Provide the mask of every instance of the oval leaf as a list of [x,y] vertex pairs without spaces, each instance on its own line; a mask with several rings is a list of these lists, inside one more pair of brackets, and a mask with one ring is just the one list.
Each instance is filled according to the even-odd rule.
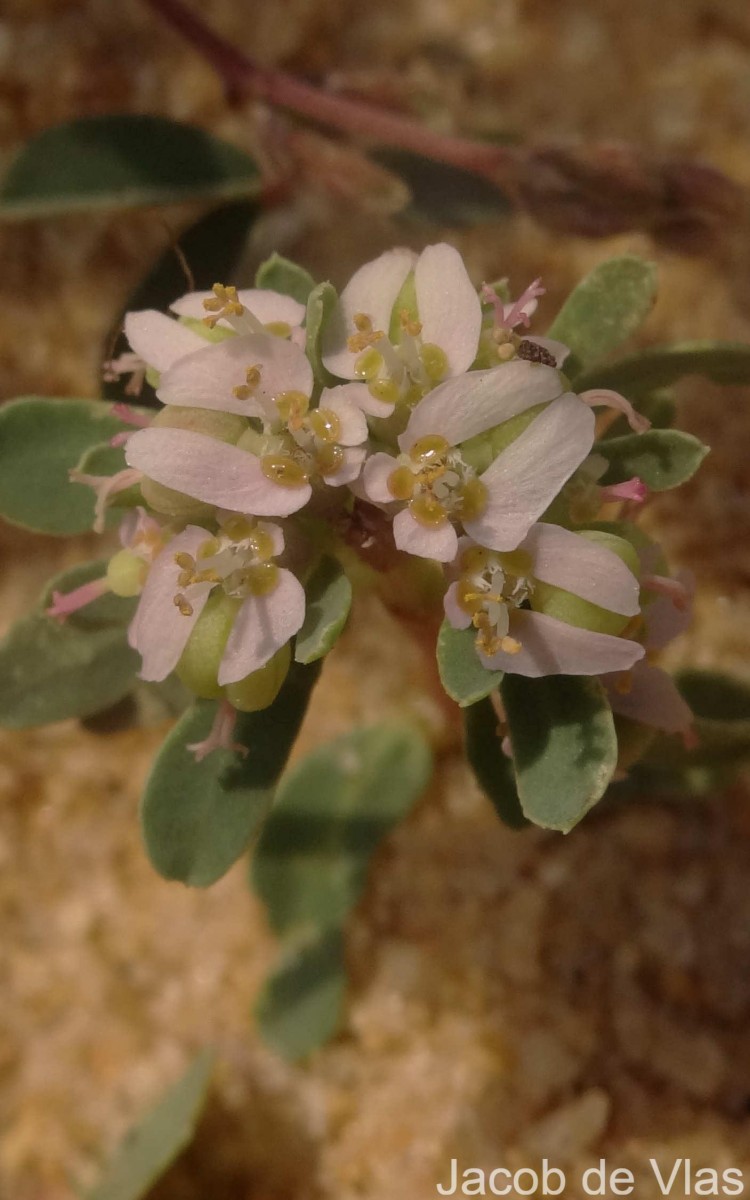
[[601,263],[574,289],[548,331],[549,336],[562,342],[570,348],[571,353],[565,364],[565,373],[578,384],[577,377],[583,369],[598,361],[635,333],[650,312],[656,296],[657,278],[656,265],[630,255]]
[[473,705],[499,687],[504,673],[490,671],[483,667],[476,653],[476,631],[473,627],[463,630],[456,630],[444,619],[439,632],[436,646],[439,677],[446,692],[461,708]]
[[87,400],[25,397],[12,401],[0,408],[0,515],[13,524],[39,532],[56,535],[69,535],[90,531],[94,522],[94,495],[89,487],[69,482],[68,472],[76,466],[86,451],[103,442],[124,428],[121,422],[112,416],[108,406]]
[[154,868],[167,879],[206,888],[220,878],[244,852],[254,832],[270,805],[274,790],[302,722],[320,668],[293,665],[277,698],[269,708],[257,713],[239,713],[233,739],[250,751],[246,758],[232,751],[214,751],[198,764],[187,747],[207,737],[217,707],[213,701],[200,701],[182,717],[161,747],[146,785],[141,808],[141,823],[147,851]]
[[602,686],[596,678],[553,676],[534,679],[507,674],[501,687],[513,750],[513,757],[519,797],[524,815],[532,822],[545,828],[568,832],[603,795],[611,779],[617,763],[617,742],[612,714]]
[[0,189],[0,219],[25,219],[98,209],[118,209],[215,198],[229,198],[254,194],[259,188],[259,172],[253,160],[241,150],[199,128],[151,115],[119,114],[80,118],[43,131],[25,146],[9,170]]
[[271,815],[264,826],[253,860],[252,877],[255,889],[267,905],[272,926],[279,932],[315,925],[330,926],[342,921],[361,896],[371,855],[396,822],[405,816],[428,782],[431,765],[430,751],[421,735],[411,727],[400,728],[386,724],[350,733],[308,755],[282,780]]
[[650,348],[624,358],[607,366],[588,371],[576,380],[577,389],[596,388],[608,388],[630,394],[639,394],[670,385],[683,377],[693,375],[706,377],[718,383],[728,385],[744,385],[750,383],[750,345],[743,343],[712,341],[705,340]]
[[191,1141],[206,1101],[215,1059],[213,1051],[205,1050],[199,1054],[183,1077],[167,1091],[158,1103],[125,1137],[101,1182],[88,1195],[87,1200],[141,1200]]
[[676,487],[691,478],[708,452],[708,448],[692,435],[675,430],[653,429],[643,433],[602,440],[595,445],[594,450],[608,460],[609,466],[602,480],[603,484],[614,484],[638,476],[652,491],[662,491]]
[[339,926],[329,929],[311,930],[292,940],[285,946],[278,966],[266,982],[255,1007],[255,1015],[264,1041],[290,1062],[302,1059],[333,1036],[340,1024],[347,982],[344,960],[343,934]]
[[339,562],[335,558],[324,556],[311,577],[306,588],[306,610],[304,623],[296,639],[295,658],[297,662],[307,664],[318,660],[328,653],[339,637],[346,623],[351,606],[352,594],[351,584]]
[[467,170],[427,158],[411,151],[395,148],[377,149],[372,156],[380,164],[399,176],[408,186],[411,197],[409,204],[400,215],[418,220],[458,227],[471,226],[508,217],[514,209],[507,195],[489,180]]
[[523,813],[518,796],[512,762],[502,751],[498,718],[490,700],[484,699],[468,708],[464,715],[465,731],[465,745],[467,758],[480,786],[491,802],[501,820],[512,829],[520,829],[528,823]]
[[315,284],[314,278],[303,268],[275,252],[267,260],[260,265],[256,273],[255,282],[256,287],[272,290],[291,297],[300,303],[306,304]]

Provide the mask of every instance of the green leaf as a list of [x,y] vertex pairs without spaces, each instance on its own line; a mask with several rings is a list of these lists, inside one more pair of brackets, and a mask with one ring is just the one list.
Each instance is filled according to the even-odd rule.
[[[105,341],[103,359],[114,358],[130,349],[122,330],[125,314],[130,311],[153,309],[166,312],[173,301],[190,289],[209,291],[216,282],[226,283],[231,280],[246,246],[250,227],[260,212],[259,203],[252,201],[240,201],[214,209],[181,233],[174,246],[170,245],[158,258],[147,275],[130,296],[123,310],[118,314]],[[107,399],[131,403],[133,399],[126,394],[127,376],[120,376],[117,380],[104,382],[103,393]],[[138,402],[159,407],[152,387],[145,382]],[[186,278],[183,260],[189,268],[192,282]]]
[[316,666],[306,667],[293,664],[276,701],[260,713],[239,713],[233,740],[248,748],[247,758],[228,750],[214,751],[198,764],[187,747],[204,739],[209,733],[217,706],[213,701],[199,701],[181,719],[162,745],[147,782],[141,809],[141,823],[149,859],[162,876],[196,887],[207,887],[221,877],[245,851],[254,832],[270,806],[275,787],[298,732],[320,669]]
[[604,456],[610,463],[601,483],[614,484],[638,476],[652,491],[662,491],[676,487],[691,478],[708,452],[708,448],[692,435],[677,430],[653,429],[641,434],[631,434],[621,437],[605,439],[595,444],[594,451]]
[[192,703],[194,698],[175,676],[168,676],[166,680],[157,683],[138,680],[132,690],[116,703],[105,708],[82,720],[83,727],[95,734],[108,734],[136,728],[150,728],[180,717]]
[[750,383],[750,344],[703,340],[650,348],[621,359],[611,364],[588,371],[576,380],[577,390],[602,387],[637,395],[672,384],[683,377],[692,375],[706,377],[718,383],[728,385],[744,385]]
[[359,899],[365,883],[370,858],[382,838],[407,813],[428,782],[432,758],[424,740],[415,729],[384,724],[352,732],[313,752],[291,770],[279,787],[272,813],[264,826],[253,860],[252,877],[255,888],[267,904],[272,927],[280,933],[312,924],[330,926],[342,921]]
[[255,282],[256,287],[272,290],[291,297],[303,304],[307,304],[308,299],[315,285],[314,278],[303,268],[275,252],[260,265],[256,273]]
[[340,1023],[347,983],[344,960],[343,934],[339,927],[320,930],[312,929],[290,940],[283,950],[280,963],[266,982],[256,1005],[255,1014],[263,1040],[287,1060],[294,1061],[304,1058],[334,1035]]
[[80,211],[109,210],[201,200],[226,199],[258,193],[260,176],[255,163],[246,153],[201,129],[152,115],[115,114],[81,118],[47,129],[28,142],[10,168],[0,188],[0,219],[28,219]]
[[306,354],[312,365],[316,380],[324,386],[334,386],[340,381],[330,374],[322,362],[320,345],[322,331],[337,302],[337,292],[330,282],[324,281],[315,286],[309,295],[307,302],[306,325]]
[[503,672],[490,671],[483,667],[476,653],[476,630],[472,627],[462,630],[455,629],[444,619],[439,632],[436,647],[439,676],[445,692],[461,707],[467,707],[486,697],[489,693],[498,688],[503,678]]
[[14,625],[0,645],[0,724],[9,728],[25,728],[75,717],[87,717],[118,702],[130,690],[140,659],[126,643],[125,628],[135,608],[135,601],[105,595],[69,617],[63,624],[43,614],[54,590],[66,593],[104,574],[107,563],[99,562],[77,567],[58,575],[48,586],[36,611]]
[[568,832],[603,795],[616,767],[617,742],[612,714],[602,686],[596,678],[556,676],[530,679],[515,675],[505,675],[502,691],[512,745],[519,798],[523,812],[530,821],[545,828]]
[[186,1073],[164,1095],[155,1107],[126,1135],[104,1177],[88,1195],[87,1200],[141,1200],[191,1141],[206,1101],[215,1059],[213,1051],[204,1049],[195,1059]]
[[578,376],[580,372],[602,358],[635,333],[648,315],[654,303],[657,287],[656,265],[629,255],[601,263],[574,289],[548,331],[549,335],[567,345],[572,351],[564,366],[565,373],[576,382],[576,390],[580,391]]
[[502,751],[497,715],[490,700],[485,698],[474,704],[464,712],[466,755],[479,784],[493,805],[500,819],[511,828],[520,829],[528,823],[523,814],[518,796],[512,762]]
[[311,577],[306,588],[306,613],[304,622],[296,640],[295,658],[297,662],[307,664],[318,660],[328,653],[339,637],[346,623],[351,606],[352,594],[351,583],[337,559],[325,555]]
[[750,720],[750,682],[737,678],[724,675],[718,672],[696,669],[680,671],[674,679],[680,691],[694,713],[698,717],[716,720],[731,721]]
[[108,406],[87,400],[23,397],[6,404],[0,409],[0,515],[13,524],[39,532],[57,535],[77,534],[90,530],[94,522],[94,495],[89,487],[69,482],[68,471],[76,467],[85,452],[123,429],[122,423],[112,416]]
[[392,148],[379,148],[371,155],[375,160],[401,178],[407,185],[411,194],[410,204],[399,216],[432,223],[457,227],[471,226],[508,217],[514,209],[508,196],[489,180],[461,168],[438,162],[407,150]]

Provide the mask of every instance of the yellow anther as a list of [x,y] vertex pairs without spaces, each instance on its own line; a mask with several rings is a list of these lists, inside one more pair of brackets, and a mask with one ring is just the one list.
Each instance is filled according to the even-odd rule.
[[409,455],[413,462],[423,465],[435,465],[450,449],[449,444],[445,438],[438,434],[428,434],[418,439],[410,449]]
[[449,364],[446,354],[439,346],[431,343],[424,343],[419,350],[420,360],[431,382],[436,383],[442,380],[448,372]]
[[467,521],[476,519],[485,511],[487,504],[487,488],[480,478],[474,477],[466,481],[459,491],[460,503],[459,513],[462,520]]
[[279,321],[267,322],[264,327],[268,333],[274,336],[286,339],[290,337],[292,331],[291,327],[287,322]]
[[248,568],[245,577],[246,584],[252,595],[259,596],[268,595],[276,589],[279,581],[279,570],[276,565],[270,562],[264,562]]
[[328,443],[320,447],[316,453],[316,465],[321,474],[326,475],[331,475],[340,469],[344,462],[345,458],[345,453],[342,447],[335,444]]
[[316,437],[327,443],[335,443],[341,440],[341,422],[339,417],[333,410],[322,408],[314,411],[309,415],[307,425]]
[[203,306],[209,315],[202,319],[212,329],[223,316],[241,316],[245,311],[244,307],[239,301],[236,288],[232,286],[226,286],[217,283],[212,287],[213,296],[203,300]]
[[399,466],[389,476],[387,480],[387,487],[394,499],[403,501],[411,499],[414,493],[416,482],[415,476],[411,469],[407,466]]
[[308,474],[301,465],[293,460],[289,455],[263,455],[260,460],[261,468],[265,477],[271,481],[283,487],[294,488],[305,485],[308,481]]
[[261,365],[257,364],[247,368],[246,373],[246,383],[243,385],[237,385],[232,390],[235,397],[242,400],[249,399],[261,382]]
[[416,521],[425,528],[433,529],[442,526],[447,520],[447,512],[443,505],[430,493],[426,491],[412,500],[409,506],[409,510]]
[[[382,355],[371,346],[358,356],[354,363],[353,371],[356,377],[368,381],[374,380],[382,369],[384,365],[384,361]],[[354,348],[352,352],[357,352]]]
[[184,595],[179,593],[173,597],[173,602],[178,609],[181,615],[188,617],[193,615],[194,610],[191,604],[189,603]]
[[194,580],[194,572],[190,570],[186,569],[179,572],[177,580],[178,586],[182,588],[189,586]]
[[418,336],[422,330],[422,323],[414,318],[411,314],[408,309],[404,308],[399,311],[399,322],[403,331],[414,337]]
[[370,316],[361,312],[356,312],[353,317],[353,323],[356,330],[360,332],[372,332],[372,320]]
[[500,646],[504,653],[511,655],[516,655],[521,651],[522,645],[520,641],[510,636],[507,635],[501,639]]
[[281,393],[274,399],[281,418],[288,426],[290,430],[295,431],[301,428],[309,407],[309,397],[299,390],[289,390]]
[[396,404],[400,396],[400,389],[397,383],[390,379],[373,379],[368,384],[368,391],[374,398],[389,404]]
[[221,577],[214,569],[206,569],[196,573],[193,579],[193,583],[219,583],[223,581]]
[[185,552],[178,552],[174,554],[174,560],[176,564],[184,570],[194,571],[196,566],[195,559],[189,554]]

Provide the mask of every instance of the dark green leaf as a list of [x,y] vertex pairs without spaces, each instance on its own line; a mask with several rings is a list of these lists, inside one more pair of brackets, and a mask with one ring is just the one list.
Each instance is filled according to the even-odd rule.
[[277,782],[300,727],[319,668],[293,665],[275,702],[262,712],[239,714],[233,740],[249,748],[247,758],[227,750],[215,751],[197,764],[187,746],[207,738],[216,710],[215,702],[200,701],[182,717],[161,748],[147,782],[141,809],[143,834],[151,863],[164,877],[199,887],[208,886],[220,878],[244,852],[255,830],[269,808]]
[[376,150],[373,155],[376,161],[401,178],[408,185],[412,200],[400,216],[456,227],[471,226],[508,217],[513,210],[509,197],[489,180],[461,168],[438,162],[407,150],[390,148]]
[[105,573],[106,562],[88,564],[63,573],[50,583],[37,611],[15,624],[0,645],[0,724],[10,728],[24,728],[74,717],[88,717],[116,703],[130,690],[139,662],[137,654],[126,644],[125,627],[135,608],[135,602],[106,594],[68,618],[64,624],[42,613],[55,589],[64,594]]
[[108,734],[134,728],[150,728],[181,716],[193,701],[193,697],[174,675],[159,683],[138,681],[130,692],[116,703],[82,720],[82,725],[90,732],[97,734]]
[[306,589],[306,611],[305,620],[296,640],[295,658],[297,662],[307,664],[322,658],[333,646],[343,630],[351,607],[352,591],[351,584],[339,562],[335,558],[324,556],[310,579]]
[[91,529],[94,522],[94,494],[89,487],[69,482],[68,472],[78,464],[85,452],[123,429],[122,423],[112,416],[108,406],[85,400],[24,397],[5,404],[0,410],[0,515],[11,523],[39,532],[58,535],[78,534]]
[[576,379],[577,391],[595,387],[610,388],[630,395],[639,394],[672,384],[684,376],[696,375],[706,377],[720,384],[741,385],[750,383],[750,344],[709,340],[654,347],[631,355],[609,365],[595,368]]
[[427,783],[431,764],[430,753],[421,735],[414,728],[383,725],[354,731],[315,751],[294,767],[282,781],[271,814],[262,831],[253,861],[252,875],[255,888],[267,904],[272,925],[279,933],[313,924],[326,927],[342,921],[361,896],[371,855],[381,840],[408,811]]
[[691,478],[708,452],[708,448],[692,435],[676,430],[653,429],[641,434],[631,434],[621,437],[605,439],[595,444],[594,450],[609,460],[609,468],[601,481],[605,484],[614,484],[638,476],[651,490],[660,491],[676,487]]
[[485,698],[469,707],[464,714],[466,754],[478,782],[492,803],[499,817],[505,824],[514,829],[523,828],[527,823],[520,806],[512,763],[502,750],[497,716],[490,700]]
[[502,691],[512,745],[519,798],[525,817],[541,827],[568,832],[604,794],[617,764],[617,742],[612,714],[601,684],[595,678],[557,676],[529,679],[515,675],[505,675]]
[[310,294],[315,286],[315,282],[312,277],[304,268],[274,252],[257,270],[255,280],[256,287],[268,289],[290,296],[302,304],[306,304]]
[[483,667],[476,653],[476,631],[473,627],[463,630],[454,629],[445,619],[440,628],[437,643],[437,661],[441,682],[447,694],[462,707],[473,705],[498,687],[503,679],[503,673],[490,671]]
[[650,312],[656,296],[657,280],[655,264],[630,256],[626,256],[602,262],[575,288],[549,329],[549,335],[570,347],[571,353],[564,366],[565,373],[576,382],[576,390],[580,390],[578,377],[582,371],[597,362],[636,332]]
[[285,1058],[294,1061],[304,1058],[334,1035],[340,1023],[347,983],[344,961],[342,930],[338,927],[322,930],[312,929],[292,939],[285,945],[280,962],[265,984],[256,1006],[256,1017],[264,1041]]
[[206,1050],[199,1054],[183,1077],[169,1089],[159,1102],[126,1136],[102,1180],[88,1195],[88,1200],[141,1200],[191,1141],[206,1100],[215,1059],[212,1051]]
[[697,669],[680,671],[675,680],[680,691],[697,717],[726,721],[750,721],[750,682],[716,672]]
[[331,282],[324,281],[315,286],[308,298],[306,320],[306,354],[312,365],[317,381],[324,386],[335,386],[339,381],[327,371],[322,362],[320,344],[322,331],[337,302],[337,294]]
[[23,219],[99,209],[117,209],[201,200],[226,199],[254,194],[259,189],[259,173],[253,160],[244,152],[201,129],[153,115],[117,114],[80,118],[45,130],[27,143],[9,169],[0,190],[0,219]]

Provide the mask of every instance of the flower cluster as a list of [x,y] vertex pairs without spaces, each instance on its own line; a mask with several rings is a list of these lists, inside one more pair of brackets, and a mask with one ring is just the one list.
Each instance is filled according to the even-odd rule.
[[670,732],[688,732],[692,716],[668,677],[647,659],[682,627],[690,601],[689,584],[669,578],[657,549],[631,519],[648,492],[638,477],[609,487],[599,484],[606,463],[593,448],[602,419],[597,406],[623,416],[636,434],[649,426],[622,395],[609,391],[573,392],[565,375],[566,346],[528,332],[542,289],[538,279],[514,302],[501,284],[475,289],[458,252],[442,243],[417,253],[392,249],[355,272],[319,331],[307,327],[306,307],[293,297],[260,288],[241,290],[216,284],[212,292],[187,294],[172,305],[173,317],[154,311],[129,313],[124,324],[131,351],[107,366],[111,374],[129,372],[131,395],[148,378],[162,406],[154,415],[121,405],[118,412],[133,430],[120,437],[127,465],[114,477],[75,476],[97,489],[99,522],[109,505],[129,506],[120,528],[122,548],[110,561],[107,577],[81,596],[56,597],[51,613],[59,618],[107,588],[119,595],[141,596],[128,638],[142,658],[142,678],[159,682],[175,671],[197,695],[223,700],[212,736],[194,749],[197,757],[232,743],[232,711],[259,709],[273,702],[289,667],[292,641],[305,621],[305,586],[322,548],[319,530],[339,529],[358,512],[377,509],[398,553],[442,565],[444,618],[456,630],[473,630],[472,652],[485,669],[536,677],[553,674],[601,676],[616,712]]

